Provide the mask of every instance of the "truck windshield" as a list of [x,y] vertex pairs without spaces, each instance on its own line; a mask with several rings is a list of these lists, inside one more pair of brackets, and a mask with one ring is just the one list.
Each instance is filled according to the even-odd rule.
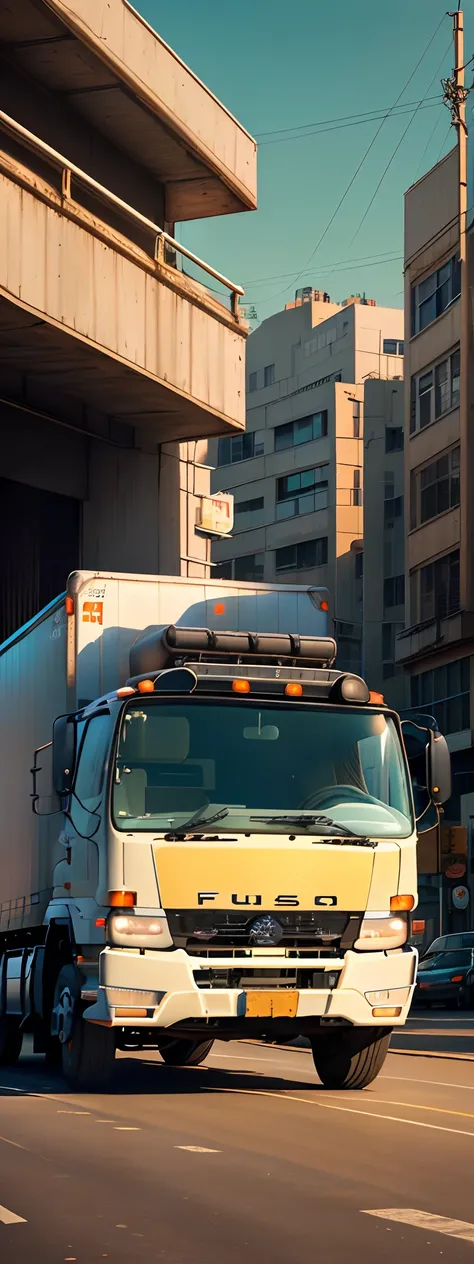
[[[173,701],[149,700],[130,703],[123,714],[114,783],[112,809],[116,826],[128,832],[177,829],[192,817],[209,817],[225,806],[230,811],[211,828],[211,833],[276,833],[279,815],[322,815],[362,836],[381,837],[407,837],[413,829],[411,801],[406,766],[398,731],[389,715],[355,709],[289,704],[263,705],[235,699],[217,702],[190,697]],[[296,820],[290,833],[329,834],[330,829]],[[289,824],[282,821],[281,828],[288,832]]]

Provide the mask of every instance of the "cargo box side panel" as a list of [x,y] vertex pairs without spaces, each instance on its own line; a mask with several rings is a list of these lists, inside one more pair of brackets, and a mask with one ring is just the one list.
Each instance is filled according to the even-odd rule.
[[[53,719],[66,710],[66,617],[62,598],[0,648],[0,932],[40,925],[52,890],[52,875],[55,850],[60,851],[57,841],[62,822],[60,815],[38,818],[33,814],[31,804],[33,752],[35,748],[50,741]],[[38,793],[51,796],[51,758],[48,750],[38,762],[43,763],[44,773],[38,778]],[[42,810],[49,810],[53,805],[49,796],[41,801]]]
[[240,584],[234,581],[203,581],[170,576],[159,577],[109,574],[84,574],[76,590],[77,704],[82,705],[124,684],[130,673],[129,660],[130,650],[135,641],[154,628],[175,623],[184,626],[201,626],[224,630],[294,633],[316,636],[328,636],[328,613],[320,608],[320,600],[327,600],[327,591],[291,585]]

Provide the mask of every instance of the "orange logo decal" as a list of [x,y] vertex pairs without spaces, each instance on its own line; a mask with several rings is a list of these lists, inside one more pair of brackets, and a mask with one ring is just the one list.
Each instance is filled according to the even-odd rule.
[[83,610],[82,621],[88,623],[103,624],[103,602],[85,601],[83,605]]

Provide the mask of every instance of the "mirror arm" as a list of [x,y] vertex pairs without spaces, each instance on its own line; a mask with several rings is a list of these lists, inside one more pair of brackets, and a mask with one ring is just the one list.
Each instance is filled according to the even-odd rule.
[[37,791],[37,779],[40,772],[44,770],[38,762],[38,756],[44,751],[52,747],[52,740],[34,750],[34,763],[30,770],[32,777],[33,785],[33,789],[30,797],[32,801],[32,812],[37,816],[52,816],[60,814],[61,808],[55,809],[50,812],[40,812],[38,806],[41,797]]

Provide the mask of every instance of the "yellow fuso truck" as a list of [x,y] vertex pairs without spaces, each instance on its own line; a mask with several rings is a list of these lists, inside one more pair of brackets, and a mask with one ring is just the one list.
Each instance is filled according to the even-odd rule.
[[[0,1063],[16,1061],[25,1031],[33,1034],[35,1051],[59,1061],[71,1086],[90,1090],[108,1085],[116,1050],[155,1047],[172,1066],[195,1066],[204,1060],[215,1040],[309,1038],[319,1078],[331,1088],[362,1088],[373,1080],[383,1064],[392,1028],[406,1022],[415,983],[417,953],[410,943],[411,914],[417,903],[416,816],[440,806],[450,795],[449,752],[434,723],[405,726],[360,677],[334,668],[336,644],[328,634],[330,595],[323,589],[82,572],[70,576],[65,594],[0,648],[2,818],[0,826]],[[27,781],[33,760],[33,795]]]

